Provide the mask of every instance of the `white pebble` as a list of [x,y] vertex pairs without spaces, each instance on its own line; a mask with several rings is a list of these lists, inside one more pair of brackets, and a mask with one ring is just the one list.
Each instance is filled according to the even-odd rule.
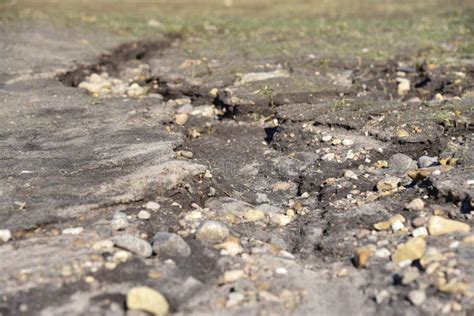
[[288,273],[287,269],[286,269],[282,267],[279,267],[275,269],[275,274],[280,275],[286,275]]
[[426,228],[424,227],[419,227],[417,228],[412,231],[412,235],[413,237],[428,236],[428,232]]
[[142,210],[138,213],[137,217],[140,219],[147,220],[151,217],[151,215],[148,211]]
[[4,242],[8,242],[11,238],[11,231],[7,229],[4,229],[0,230],[0,240]]
[[398,220],[396,220],[396,221],[392,223],[391,227],[394,232],[398,231],[404,228],[404,226],[402,222]]
[[354,144],[354,141],[350,139],[344,139],[342,142],[343,145],[345,146],[349,146]]
[[375,253],[375,256],[381,258],[388,258],[390,255],[390,251],[386,248],[382,248],[378,249]]
[[63,230],[62,229],[62,234],[65,235],[77,235],[83,232],[84,228],[82,227],[73,227],[71,228],[67,228]]
[[330,135],[325,135],[322,137],[322,141],[325,142],[329,142],[332,138],[332,136]]
[[155,211],[157,211],[161,208],[160,204],[157,203],[152,201],[150,201],[145,204],[145,208]]

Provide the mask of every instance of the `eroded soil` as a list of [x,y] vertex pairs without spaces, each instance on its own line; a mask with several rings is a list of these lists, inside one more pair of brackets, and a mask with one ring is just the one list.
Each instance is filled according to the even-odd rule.
[[[1,292],[0,315],[137,315],[127,304],[126,294],[134,286],[147,285],[161,292],[170,304],[170,312],[180,315],[380,315],[422,315],[446,313],[469,315],[474,312],[473,169],[473,142],[474,64],[471,58],[455,64],[420,63],[405,55],[381,61],[324,60],[310,54],[260,59],[237,53],[226,59],[205,58],[202,52],[191,59],[182,49],[186,39],[173,34],[154,40],[126,42],[104,53],[100,37],[84,34],[94,46],[77,49],[88,58],[60,53],[61,59],[46,54],[72,39],[44,25],[36,32],[50,41],[43,60],[38,60],[30,74],[12,63],[18,57],[8,56],[13,69],[0,68],[0,97],[5,127],[0,136],[2,182],[0,186],[0,228],[10,230],[12,237],[0,242]],[[184,257],[173,249],[147,256],[122,246],[100,247],[102,241],[129,234],[151,244],[157,231],[179,234],[192,251]],[[204,221],[215,220],[229,228],[229,234],[217,242],[196,237]],[[438,234],[432,221],[440,218],[453,220],[464,228]],[[127,224],[117,229],[113,222],[118,213],[127,214]],[[27,34],[32,31],[4,26],[9,34]],[[9,39],[13,47],[25,48],[13,35]],[[424,167],[421,156],[431,157],[432,165]],[[424,245],[406,250],[412,239]],[[397,218],[381,229],[379,223]],[[406,206],[416,199],[418,207]],[[408,90],[402,90],[405,81],[410,83]],[[389,179],[395,184],[380,185]],[[149,218],[138,215],[145,210]],[[72,233],[66,228],[81,228]]]

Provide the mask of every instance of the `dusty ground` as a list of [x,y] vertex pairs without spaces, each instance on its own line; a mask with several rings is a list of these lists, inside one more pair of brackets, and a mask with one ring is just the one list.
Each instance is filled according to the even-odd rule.
[[[133,304],[131,288],[149,286],[163,295],[170,309],[156,299],[146,298],[156,314],[201,315],[420,315],[445,314],[472,315],[474,311],[474,253],[473,216],[474,6],[468,1],[314,1],[57,1],[0,1],[0,239],[0,315],[142,315],[151,309]],[[217,221],[207,231],[205,222]]]

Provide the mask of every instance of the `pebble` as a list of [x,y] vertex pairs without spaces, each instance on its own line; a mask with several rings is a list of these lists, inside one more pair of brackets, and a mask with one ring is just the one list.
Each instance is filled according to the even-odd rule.
[[330,135],[325,135],[321,138],[323,142],[329,142],[332,138],[332,136]]
[[415,227],[420,227],[424,225],[427,221],[428,219],[425,217],[416,217],[416,218],[412,220],[412,226]]
[[125,234],[125,235],[116,236],[111,239],[116,247],[122,248],[143,257],[150,257],[152,254],[152,249],[151,245],[147,242],[134,236]]
[[354,141],[350,139],[343,139],[342,141],[342,145],[345,146],[350,146],[354,144]]
[[157,232],[153,238],[153,244],[152,248],[155,253],[161,257],[187,257],[191,255],[191,248],[182,237],[176,234],[171,233],[167,232]]
[[418,159],[418,164],[419,168],[427,168],[436,165],[438,162],[438,157],[422,156]]
[[417,237],[428,236],[428,230],[424,227],[418,227],[412,231],[412,235],[413,237]]
[[416,162],[408,156],[402,153],[398,153],[393,155],[389,158],[388,164],[390,169],[396,172],[404,173],[410,170],[417,169],[418,167]]
[[401,181],[401,179],[397,177],[390,176],[383,179],[378,182],[376,188],[377,186],[378,191],[384,192],[393,190],[397,188]]
[[407,285],[419,278],[420,274],[420,273],[418,269],[419,268],[411,267],[406,270],[406,271],[403,275],[401,282],[403,285]]
[[179,113],[175,115],[175,120],[176,124],[181,126],[185,125],[188,120],[188,114],[184,113]]
[[254,209],[250,209],[246,211],[243,216],[245,220],[250,221],[258,221],[264,218],[265,217],[265,213],[263,211]]
[[7,229],[4,229],[0,230],[0,240],[4,242],[8,242],[11,239],[12,235],[11,236],[11,231]]
[[285,226],[289,224],[291,221],[291,217],[287,215],[281,214],[273,214],[270,218],[271,223],[277,225],[281,226]]
[[407,94],[410,90],[411,89],[410,80],[406,78],[400,77],[399,77],[396,79],[398,83],[397,91],[400,96],[403,96]]
[[382,303],[391,296],[387,290],[382,290],[378,293],[377,293],[375,297],[377,304],[381,304]]
[[413,211],[421,211],[423,210],[425,206],[425,202],[420,198],[415,198],[409,203],[404,207],[407,209]]
[[152,201],[150,201],[145,204],[145,208],[153,211],[157,211],[161,208],[160,204],[157,203]]
[[195,235],[197,239],[203,242],[217,243],[221,242],[229,236],[230,232],[228,228],[224,223],[218,221],[208,220],[200,225],[197,230]]
[[166,299],[162,294],[155,290],[149,287],[144,286],[140,286],[131,289],[127,294],[127,305],[128,309],[133,310],[139,310],[147,312],[152,314],[156,316],[166,316],[169,311],[169,305]]
[[95,242],[92,247],[95,250],[110,250],[113,248],[114,244],[111,240],[106,240],[108,239],[104,240],[103,240]]
[[124,230],[128,225],[128,219],[126,214],[121,212],[116,212],[113,216],[111,223],[112,228],[117,231],[122,230]]
[[275,274],[280,275],[286,275],[288,274],[288,270],[287,269],[282,267],[279,267],[275,269]]
[[151,215],[148,211],[142,210],[138,213],[137,217],[140,219],[146,220],[150,219]]
[[356,267],[360,269],[365,267],[367,263],[369,258],[373,255],[373,251],[367,247],[361,247],[356,250],[355,257],[355,263]]
[[398,221],[403,224],[404,222],[405,224],[406,220],[401,214],[397,214],[389,219],[389,220],[381,222],[379,222],[373,225],[374,228],[379,231],[384,230],[391,228],[392,224]]
[[392,260],[397,263],[405,261],[411,261],[422,258],[426,248],[426,243],[424,239],[420,237],[417,238],[413,238],[409,240],[404,244],[399,245],[396,250],[392,257]]
[[177,157],[188,158],[186,159],[191,159],[195,156],[194,155],[191,151],[185,151],[181,150],[176,152]]
[[468,224],[458,221],[446,219],[442,217],[438,216],[433,216],[429,219],[428,226],[428,230],[431,235],[435,236],[452,233],[461,232],[470,232],[470,227]]
[[421,305],[425,300],[426,299],[426,295],[424,291],[422,290],[413,290],[409,292],[408,297],[409,301],[414,305],[417,306]]
[[381,249],[377,249],[375,253],[375,256],[379,258],[387,258],[389,257],[391,253],[390,252],[387,248],[379,248]]
[[218,284],[225,284],[234,282],[242,278],[245,274],[243,270],[237,269],[238,270],[233,270],[227,271],[221,276],[220,276],[218,280]]
[[346,170],[344,173],[344,177],[349,179],[353,179],[357,180],[358,178],[356,174],[352,171],[350,170]]
[[395,232],[399,231],[404,228],[404,224],[399,220],[397,220],[391,224],[391,229]]
[[63,230],[62,229],[62,234],[65,235],[77,235],[83,232],[84,228],[82,227],[73,227],[71,228],[67,228]]

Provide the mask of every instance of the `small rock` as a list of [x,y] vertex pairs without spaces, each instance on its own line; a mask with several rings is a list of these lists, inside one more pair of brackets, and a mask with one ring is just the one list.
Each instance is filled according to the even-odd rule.
[[382,290],[378,293],[377,293],[375,297],[377,304],[381,304],[382,303],[391,296],[387,290]]
[[103,251],[106,250],[110,250],[113,248],[114,244],[111,240],[106,240],[108,239],[104,240],[103,240],[95,242],[92,247],[95,250],[99,250]]
[[11,239],[12,235],[11,236],[11,231],[7,229],[4,229],[0,230],[0,240],[4,242],[8,242]]
[[229,236],[230,232],[228,228],[224,223],[218,221],[208,220],[201,224],[198,228],[196,232],[196,238],[201,241],[204,242],[217,243],[221,242]]
[[221,250],[219,254],[226,256],[235,256],[238,254],[242,253],[244,250],[240,244],[240,243],[239,239],[232,236],[230,236],[222,243],[221,243],[214,245],[214,248],[217,249]]
[[409,292],[408,297],[409,301],[414,305],[417,306],[421,305],[425,300],[426,299],[426,295],[424,291],[422,290],[413,290]]
[[357,180],[358,178],[356,174],[352,171],[351,170],[347,170],[344,172],[344,176],[345,178]]
[[391,156],[388,162],[389,166],[390,169],[396,172],[401,173],[405,173],[410,170],[413,170],[418,168],[417,163],[407,155],[400,153],[398,153]]
[[442,217],[438,216],[432,216],[429,220],[428,224],[428,228],[430,235],[436,236],[446,234],[460,232],[470,232],[470,227],[468,224],[458,221],[446,219]]
[[391,191],[397,189],[401,181],[401,179],[397,177],[390,176],[383,179],[378,182],[376,188],[377,186],[378,191],[382,192]]
[[400,96],[403,96],[407,94],[410,90],[410,80],[406,78],[399,77],[397,80],[398,84],[397,91]]
[[243,216],[245,220],[250,221],[258,221],[264,218],[265,217],[265,213],[263,211],[254,209],[250,209],[246,211]]
[[387,248],[379,248],[381,249],[377,249],[375,253],[375,256],[379,258],[387,258],[389,257],[391,253],[390,252]]
[[342,145],[345,146],[350,146],[354,144],[354,141],[350,139],[343,139],[342,141]]
[[367,263],[369,258],[373,255],[373,251],[370,249],[366,247],[361,247],[356,250],[355,257],[355,266],[360,269],[365,267]]
[[425,217],[416,217],[416,218],[412,220],[412,226],[415,227],[420,227],[426,224],[427,222],[427,218]]
[[410,135],[406,130],[400,129],[398,130],[397,130],[395,135],[399,138],[403,138],[411,136]]
[[394,232],[400,231],[400,230],[404,228],[404,224],[401,221],[397,220],[391,224],[391,227]]
[[185,151],[181,150],[176,152],[176,156],[179,157],[190,159],[192,159],[194,155],[193,154],[191,151]]
[[187,257],[191,255],[191,248],[182,237],[176,234],[171,233],[167,232],[157,232],[153,238],[153,246],[152,248],[155,253],[161,257]]
[[122,230],[124,230],[128,225],[128,219],[126,214],[121,212],[116,212],[113,216],[111,223],[112,228],[117,231]]
[[270,222],[273,224],[281,226],[285,226],[289,224],[291,221],[291,217],[287,215],[281,214],[272,214],[270,218]]
[[62,234],[65,235],[77,235],[83,232],[84,228],[82,227],[73,227],[71,228],[67,228],[63,230],[62,229]]
[[112,238],[114,245],[118,247],[129,251],[143,257],[150,257],[152,254],[152,249],[151,245],[147,242],[131,235],[121,235]]
[[330,135],[325,135],[320,139],[324,142],[329,142],[332,138],[332,136]]
[[393,262],[399,263],[403,261],[411,261],[419,259],[423,256],[426,248],[426,243],[424,239],[420,237],[416,238],[413,238],[409,240],[404,244],[399,245],[396,250],[392,258]]
[[419,278],[420,274],[420,273],[418,269],[419,268],[411,267],[406,270],[406,271],[403,275],[401,282],[403,285],[407,285]]
[[412,235],[413,237],[417,237],[428,236],[428,230],[424,227],[418,227],[412,231]]
[[128,309],[133,310],[140,310],[145,311],[152,314],[156,316],[166,316],[169,311],[169,305],[166,299],[162,294],[155,290],[149,287],[144,286],[140,286],[131,289],[127,294],[127,305]]
[[152,201],[150,201],[145,204],[145,208],[153,211],[157,211],[161,208],[160,204],[157,203]]
[[151,215],[148,211],[142,210],[137,214],[137,217],[140,219],[146,220],[150,219]]
[[243,270],[232,270],[230,271],[226,271],[223,275],[219,277],[218,282],[218,284],[225,284],[234,282],[242,278],[245,274]]
[[427,168],[436,165],[438,162],[438,157],[421,156],[418,160],[418,164],[419,168]]
[[188,114],[184,113],[179,113],[175,115],[175,122],[176,124],[181,126],[185,125],[188,120]]
[[418,198],[415,198],[409,203],[405,206],[406,209],[414,211],[421,211],[424,209],[425,203],[422,199]]
[[386,230],[390,228],[391,228],[392,224],[398,221],[403,224],[404,222],[405,224],[406,220],[401,214],[397,214],[389,219],[389,220],[381,222],[379,222],[373,225],[374,228],[379,231]]

